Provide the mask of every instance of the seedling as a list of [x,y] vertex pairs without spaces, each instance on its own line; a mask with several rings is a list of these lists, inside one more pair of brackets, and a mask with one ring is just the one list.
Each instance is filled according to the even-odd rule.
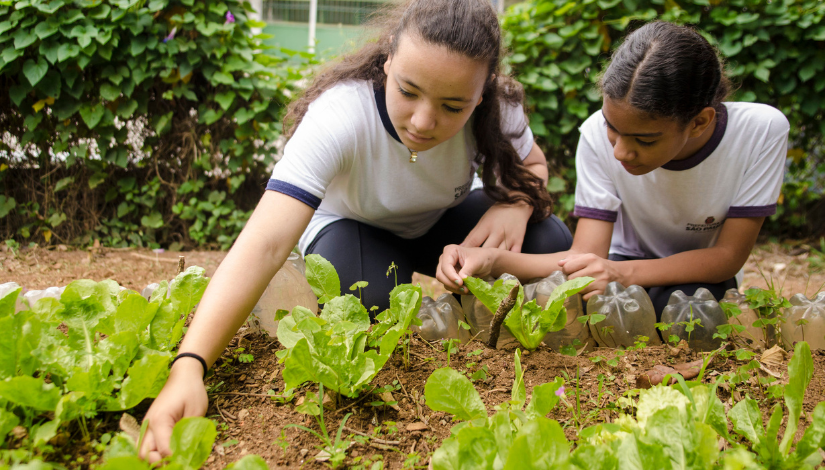
[[296,411],[306,414],[313,415],[321,431],[321,434],[305,426],[294,424],[288,424],[284,428],[294,427],[310,433],[317,437],[324,445],[315,447],[326,452],[330,455],[329,462],[334,469],[340,467],[343,463],[346,457],[346,451],[352,442],[340,439],[348,418],[353,414],[348,412],[341,421],[337,432],[333,440],[327,431],[324,420],[324,410],[323,403],[324,390],[323,383],[320,383],[318,394],[308,392],[303,405],[296,407]]

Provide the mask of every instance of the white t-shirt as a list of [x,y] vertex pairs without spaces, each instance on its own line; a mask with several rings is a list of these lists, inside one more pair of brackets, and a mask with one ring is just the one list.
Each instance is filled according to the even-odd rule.
[[[419,151],[416,163],[409,163],[410,151],[399,139],[386,112],[384,89],[376,94],[370,81],[352,80],[336,84],[311,103],[302,121],[285,147],[283,158],[276,164],[267,188],[289,195],[317,210],[299,241],[299,248],[303,253],[322,228],[337,220],[351,219],[387,230],[402,238],[411,239],[424,235],[447,209],[461,203],[469,192],[478,165],[474,161],[476,149],[471,127],[472,119],[452,138],[427,151]],[[512,143],[523,160],[533,146],[533,136],[526,124],[526,117],[521,106],[503,106],[502,113],[505,135],[513,134]]]
[[605,120],[601,111],[590,116],[580,128],[581,134],[576,154],[577,181],[574,216],[615,222],[610,249],[611,253],[632,257],[661,258],[685,251],[713,247],[725,218],[760,217],[775,214],[786,161],[789,125],[785,116],[775,108],[763,104],[731,102],[724,104],[711,139],[699,152],[685,160],[673,161],[645,175],[637,176],[629,174],[615,158],[606,131]]

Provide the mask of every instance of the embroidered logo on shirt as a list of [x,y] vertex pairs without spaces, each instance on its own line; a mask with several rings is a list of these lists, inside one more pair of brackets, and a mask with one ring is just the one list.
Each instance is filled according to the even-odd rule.
[[698,224],[688,223],[686,226],[686,231],[704,232],[718,229],[725,221],[716,222],[715,217],[710,216],[705,219],[704,224]]
[[455,198],[453,199],[457,199],[462,196],[468,192],[473,182],[472,179],[466,183],[465,184],[458,187],[454,188],[455,194]]

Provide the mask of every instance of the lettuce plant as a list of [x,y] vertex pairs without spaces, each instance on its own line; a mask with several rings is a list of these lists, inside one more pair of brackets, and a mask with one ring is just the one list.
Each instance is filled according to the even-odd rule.
[[457,469],[462,468],[495,469],[553,468],[568,461],[569,444],[559,423],[545,417],[558,403],[563,392],[563,379],[557,377],[554,382],[542,384],[533,388],[532,398],[525,408],[526,392],[520,360],[520,350],[515,353],[515,377],[510,399],[494,408],[497,412],[490,418],[480,396],[468,378],[451,368],[442,368],[435,371],[428,379],[425,386],[425,397],[427,405],[433,410],[446,412],[463,421],[452,428],[451,435],[433,455],[432,463],[433,469]]
[[[356,397],[364,390],[390,357],[401,337],[407,330],[420,308],[422,295],[420,287],[409,285],[399,285],[390,294],[391,308],[377,316],[379,323],[371,326],[368,313],[358,298],[348,294],[341,296],[338,276],[331,264],[319,256],[311,255],[307,257],[307,279],[324,307],[319,316],[303,307],[297,307],[289,314],[280,319],[277,333],[279,342],[285,347],[283,377],[287,388],[295,388],[308,381],[320,383],[330,390],[349,397]],[[378,349],[369,349],[374,344]]]
[[[567,298],[578,293],[595,280],[589,277],[581,277],[564,282],[555,289],[546,303],[543,307],[538,305],[534,299],[525,304],[523,288],[519,285],[519,292],[515,305],[505,319],[504,324],[513,335],[527,350],[535,350],[548,333],[562,330],[565,326],[567,321],[567,314],[564,304]],[[497,308],[506,297],[517,281],[512,280],[506,281],[499,279],[492,286],[479,278],[468,277],[464,281],[469,290],[492,312],[496,312]]]
[[185,318],[200,300],[208,281],[202,268],[192,266],[169,283],[164,281],[148,301],[136,292],[121,289],[114,281],[95,282],[88,280],[77,280],[67,286],[60,299],[46,298],[37,301],[30,309],[14,313],[19,288],[0,298],[0,386],[0,445],[15,425],[26,422],[34,447],[45,444],[56,434],[61,423],[77,420],[83,433],[87,435],[85,420],[100,411],[115,411],[133,408],[143,400],[157,395],[167,379],[172,352],[182,337]]
[[[162,467],[166,470],[198,470],[204,465],[209,457],[217,436],[216,423],[204,417],[186,417],[177,422],[174,427],[170,440],[171,455],[163,460],[167,463]],[[104,452],[104,464],[97,468],[101,470],[119,470],[123,469],[142,470],[150,470],[158,467],[138,458],[138,443],[125,433],[119,433],[112,439]],[[256,455],[248,455],[238,461],[228,465],[225,469],[244,470],[267,470],[268,466],[262,458]],[[141,434],[145,433],[146,424],[144,424]]]

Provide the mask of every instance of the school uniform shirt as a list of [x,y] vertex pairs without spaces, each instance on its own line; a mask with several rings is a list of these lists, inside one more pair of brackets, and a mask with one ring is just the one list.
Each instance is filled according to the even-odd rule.
[[577,179],[574,216],[614,222],[610,252],[630,257],[649,258],[662,258],[681,252],[711,247],[716,242],[722,225],[727,218],[764,217],[774,215],[783,178],[789,131],[789,122],[779,110],[763,104],[738,102],[722,103],[713,135],[704,147],[687,159],[670,162],[645,175],[635,176],[628,173],[614,156],[612,146],[607,137],[605,120],[601,111],[594,113],[583,123],[576,157]]
[[[410,163],[410,150],[401,142],[387,114],[384,89],[374,90],[371,81],[351,80],[336,84],[311,103],[302,121],[285,147],[282,159],[276,164],[267,188],[294,197],[317,210],[299,241],[299,248],[303,254],[322,228],[337,220],[351,219],[380,228],[406,239],[421,237],[434,225],[446,210],[461,203],[470,191],[478,165],[474,161],[477,151],[471,127],[472,118],[455,136],[429,150],[419,152],[415,163]],[[511,142],[523,160],[532,149],[533,139],[522,107],[502,105],[503,134],[512,135]]]

